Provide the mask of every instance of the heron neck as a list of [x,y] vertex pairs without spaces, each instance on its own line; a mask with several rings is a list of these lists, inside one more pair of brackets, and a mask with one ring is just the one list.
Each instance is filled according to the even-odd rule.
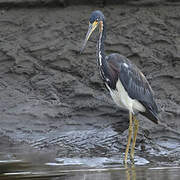
[[105,61],[104,62],[105,58],[104,47],[104,42],[106,38],[106,28],[105,30],[106,26],[105,28],[105,22],[103,22],[102,27],[102,31],[100,32],[99,39],[97,45],[97,55],[98,59],[97,57],[98,65],[98,66],[102,66],[103,65]]

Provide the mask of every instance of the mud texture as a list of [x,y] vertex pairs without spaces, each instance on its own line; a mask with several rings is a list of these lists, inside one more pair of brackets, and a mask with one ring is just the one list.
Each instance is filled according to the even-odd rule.
[[[121,155],[125,148],[128,124],[128,112],[120,109],[113,103],[100,78],[96,63],[96,51],[97,31],[92,37],[88,43],[84,54],[80,55],[79,51],[85,36],[88,26],[88,19],[91,12],[98,7],[92,6],[68,6],[64,8],[47,7],[31,8],[1,8],[0,13],[0,133],[0,142],[1,150],[16,146],[20,147],[28,146],[43,151],[54,151],[58,157],[87,156],[106,156]],[[100,9],[105,13],[107,24],[107,39],[105,43],[106,54],[117,52],[126,56],[142,70],[153,88],[160,111],[160,118],[162,125],[156,125],[139,115],[140,125],[140,131],[138,136],[136,153],[145,156],[154,152],[170,152],[172,156],[166,157],[176,161],[180,153],[180,138],[178,134],[180,127],[180,6],[172,4],[167,6],[163,5],[156,6],[110,5]]]

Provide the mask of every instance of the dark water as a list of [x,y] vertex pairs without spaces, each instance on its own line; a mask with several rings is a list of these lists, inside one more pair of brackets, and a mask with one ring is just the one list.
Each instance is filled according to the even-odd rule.
[[16,147],[1,148],[0,153],[0,179],[6,180],[7,179],[46,179],[77,180],[120,180],[118,179],[127,180],[180,180],[180,158],[179,153],[180,145],[179,140],[174,139],[167,137],[169,138],[156,139],[156,146],[160,147],[159,151],[152,149],[139,153],[138,149],[135,154],[135,162],[134,166],[130,161],[126,166],[123,164],[124,154],[112,154],[108,156],[96,156],[95,154],[91,157],[86,157],[79,154],[79,157],[74,157],[68,158],[60,152],[62,155],[58,157],[58,153],[38,149],[37,151],[30,149],[26,146]]
[[161,180],[180,180],[180,167],[176,166],[170,166],[166,165],[162,166],[157,166],[142,158],[138,157],[135,160],[135,164],[133,165],[129,163],[127,166],[124,166],[122,160],[116,157],[110,158],[103,157],[93,158],[56,158],[53,160],[49,160],[49,162],[42,162],[43,157],[39,158],[37,154],[32,155],[32,160],[24,160],[9,156],[9,160],[7,154],[1,153],[0,158],[1,156],[0,165],[0,179],[6,180],[7,179],[50,179],[73,180],[117,180],[121,179],[126,180],[152,180],[156,179]]

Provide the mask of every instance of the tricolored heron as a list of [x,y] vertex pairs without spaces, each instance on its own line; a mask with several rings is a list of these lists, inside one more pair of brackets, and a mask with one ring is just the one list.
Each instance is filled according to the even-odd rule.
[[126,146],[124,162],[126,163],[128,155],[129,149],[131,143],[132,133],[133,131],[133,138],[130,155],[130,159],[134,162],[134,151],[138,129],[139,123],[136,118],[136,114],[139,113],[143,115],[152,121],[157,124],[158,122],[158,109],[155,101],[153,96],[153,92],[147,80],[141,71],[134,64],[130,62],[130,60],[122,55],[115,53],[105,56],[104,49],[104,42],[106,38],[106,30],[105,17],[101,11],[97,10],[92,13],[89,20],[89,27],[84,43],[82,47],[81,52],[83,51],[90,36],[93,31],[99,26],[99,39],[97,43],[97,59],[98,65],[100,72],[101,77],[110,93],[114,101],[119,107],[127,109],[129,112],[129,130],[128,141]]

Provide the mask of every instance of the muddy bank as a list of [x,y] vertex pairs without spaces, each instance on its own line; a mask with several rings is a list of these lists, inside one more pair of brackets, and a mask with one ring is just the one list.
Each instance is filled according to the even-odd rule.
[[101,7],[103,7],[107,5],[124,5],[143,6],[154,6],[171,5],[173,6],[180,5],[180,2],[177,0],[112,0],[114,1],[110,0],[0,0],[0,7],[10,8],[19,7],[51,7],[58,7],[56,6],[62,7],[66,7],[70,5],[95,5]]
[[[70,6],[65,8],[42,8],[28,9],[24,8],[7,10],[1,8],[0,29],[0,127],[1,146],[7,149],[16,145],[24,147],[24,145],[43,151],[54,151],[58,157],[85,156],[112,156],[117,154],[121,155],[125,148],[128,123],[128,115],[126,111],[117,108],[110,98],[100,78],[96,63],[96,48],[97,32],[91,39],[83,55],[79,55],[79,51],[85,36],[88,26],[89,13],[97,7],[81,6]],[[180,6],[139,7],[135,6],[122,5],[120,6],[107,6],[101,9],[107,18],[107,39],[105,45],[106,53],[118,52],[128,57],[139,67],[146,76],[155,92],[155,96],[159,105],[161,122],[179,133],[180,123],[180,39],[179,25],[180,15]],[[143,156],[143,151],[160,153],[160,151],[171,153],[173,161],[180,153],[180,139],[177,134],[168,130],[160,125],[155,125],[140,115],[140,133],[138,137],[136,153]],[[168,149],[170,143],[173,147]]]

